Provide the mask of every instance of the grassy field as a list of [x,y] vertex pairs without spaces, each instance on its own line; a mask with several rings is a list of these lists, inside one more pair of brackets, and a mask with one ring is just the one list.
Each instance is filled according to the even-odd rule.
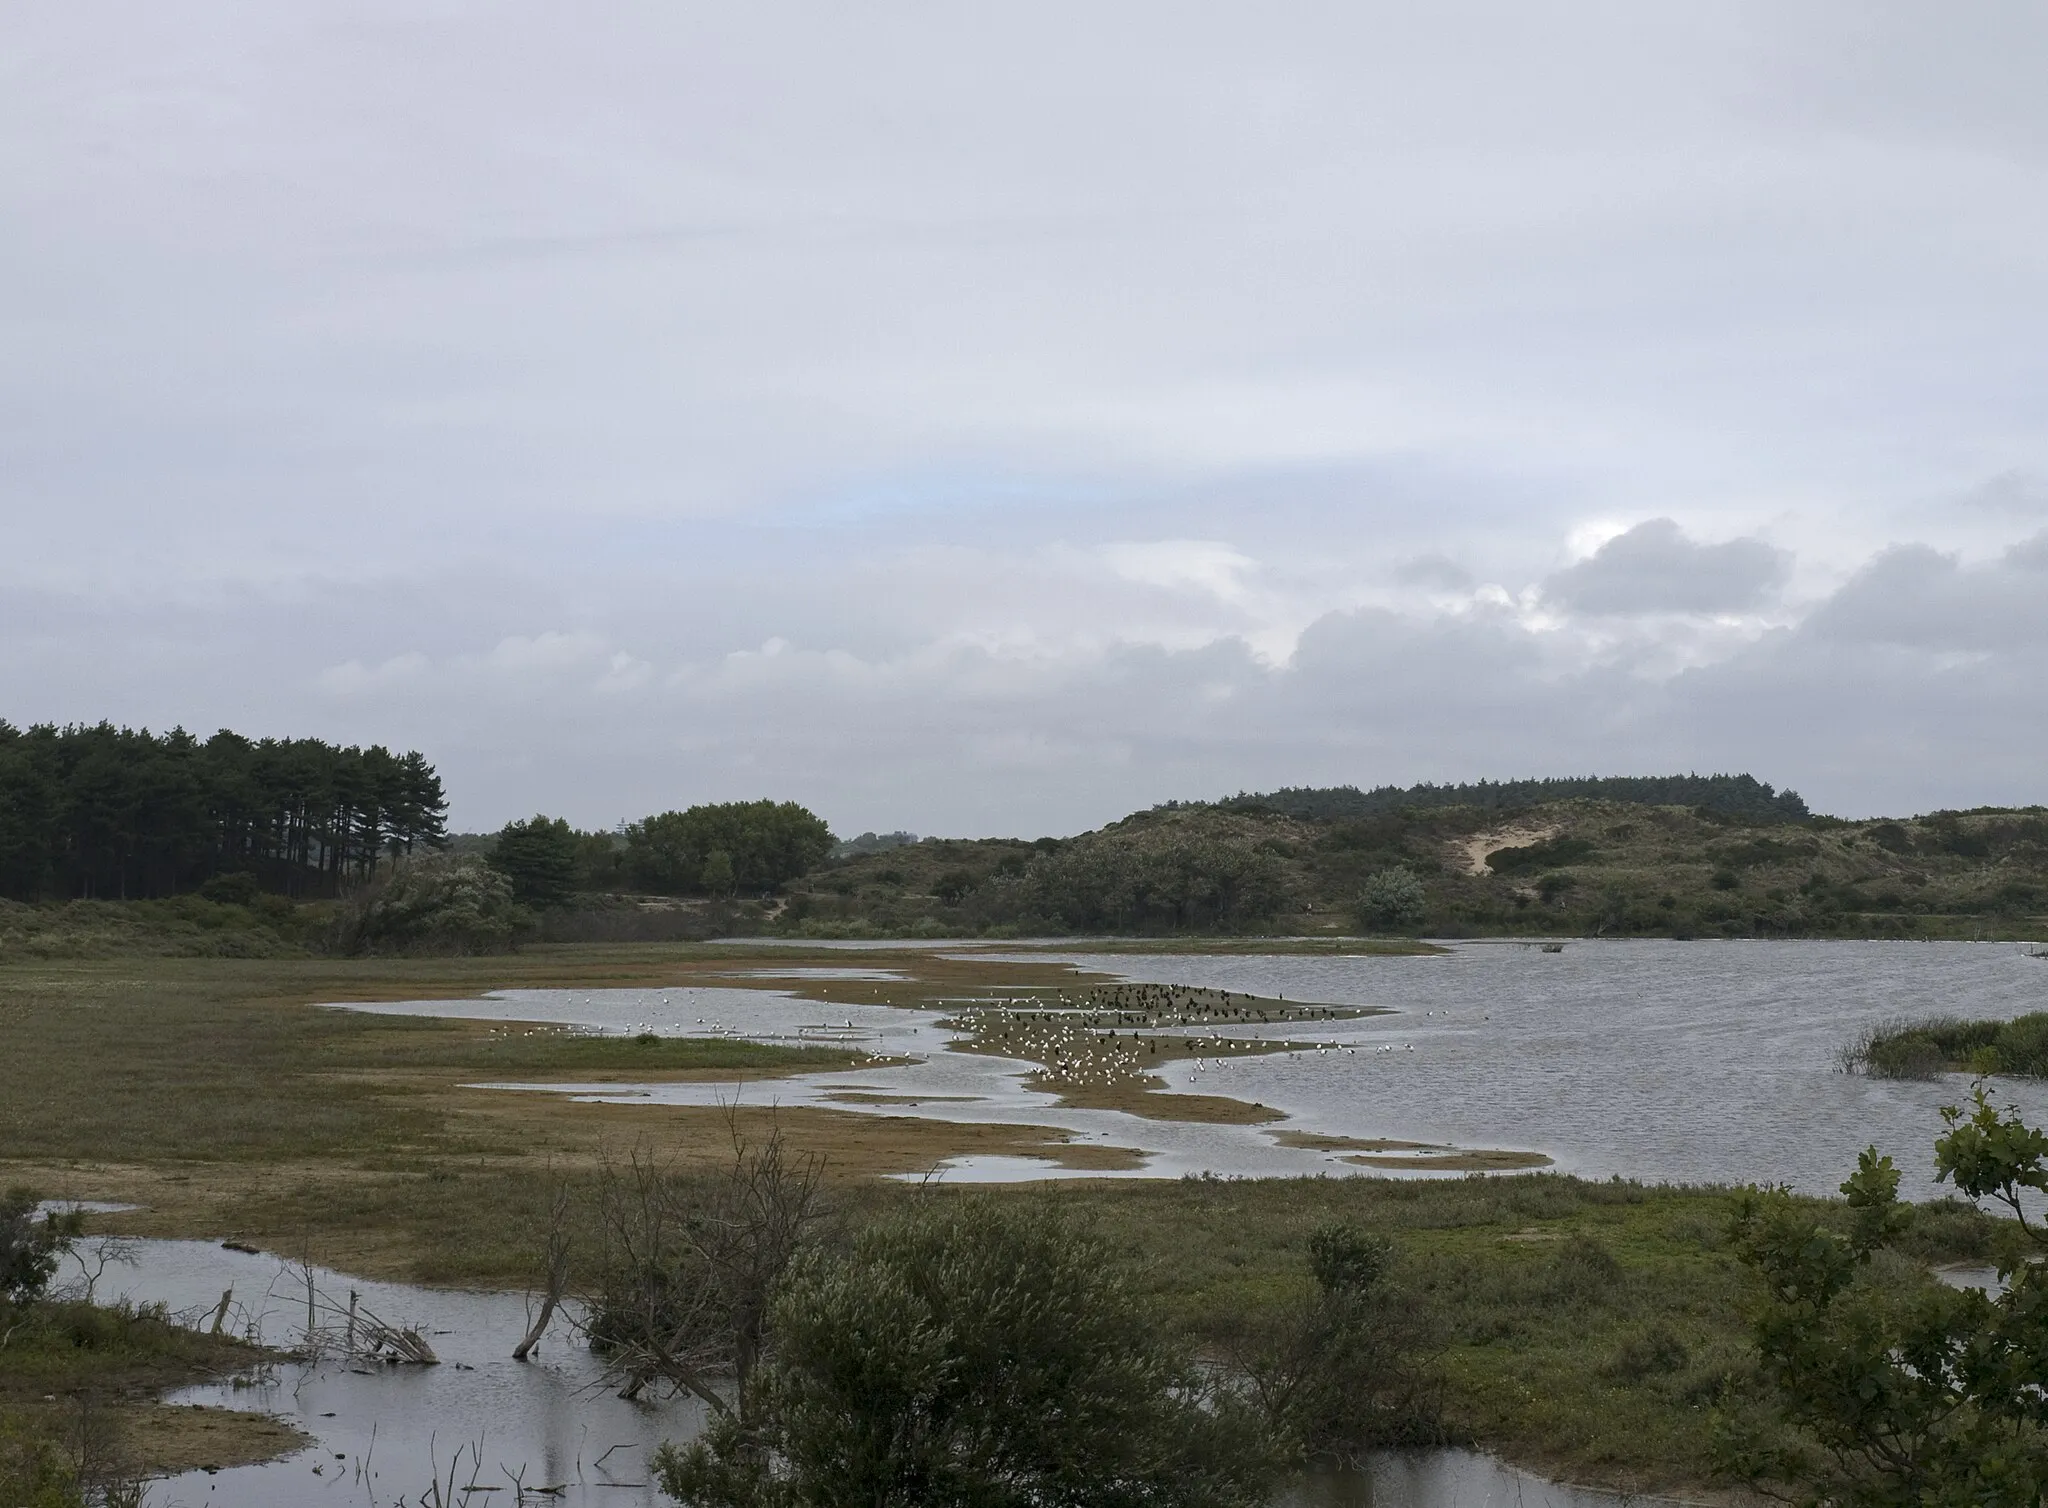
[[[549,1197],[565,1181],[584,1210],[602,1158],[637,1147],[706,1167],[729,1157],[732,1123],[716,1108],[580,1105],[563,1097],[466,1089],[488,1079],[749,1078],[850,1064],[843,1051],[497,1031],[476,1023],[319,1010],[318,1001],[456,997],[498,987],[732,983],[733,970],[845,964],[845,955],[707,945],[556,948],[489,960],[185,959],[27,962],[0,967],[0,1180],[49,1195],[137,1201],[148,1208],[102,1224],[139,1234],[224,1237],[376,1277],[523,1287],[533,1276]],[[1171,1321],[1210,1348],[1291,1302],[1307,1281],[1302,1242],[1314,1224],[1339,1216],[1391,1235],[1403,1250],[1403,1285],[1437,1331],[1448,1416],[1457,1435],[1566,1477],[1640,1489],[1698,1485],[1705,1473],[1707,1406],[1744,1366],[1741,1278],[1721,1240],[1728,1200],[1721,1191],[1646,1189],[1541,1174],[1419,1183],[1370,1179],[1108,1181],[1011,1190],[1003,1197],[1064,1200],[1130,1247]],[[1032,1153],[1113,1168],[1119,1148],[1060,1146],[1055,1133],[809,1108],[774,1117],[794,1148],[826,1154],[834,1204],[849,1223],[912,1191],[874,1178],[964,1152]],[[845,998],[923,1006],[994,988],[1082,996],[1095,982],[1052,960],[997,964],[909,950],[860,958],[905,977],[867,982],[782,981],[788,988]],[[1922,1254],[1932,1261],[1979,1257],[1994,1239],[1991,1221],[1949,1211],[1923,1221]],[[761,1134],[772,1112],[756,1108],[737,1117],[743,1133]]]

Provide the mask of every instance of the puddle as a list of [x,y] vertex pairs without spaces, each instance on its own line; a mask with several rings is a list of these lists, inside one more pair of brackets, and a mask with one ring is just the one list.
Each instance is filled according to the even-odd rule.
[[1110,1170],[1066,1167],[1033,1157],[991,1154],[987,1155],[964,1155],[943,1160],[928,1173],[903,1173],[883,1175],[896,1181],[919,1183],[928,1180],[936,1182],[1009,1183],[1061,1179],[1147,1176],[1144,1169],[1122,1169]]
[[[1283,1111],[1287,1130],[1343,1137],[1545,1152],[1563,1172],[1687,1183],[1784,1182],[1805,1193],[1832,1194],[1864,1145],[1874,1140],[1900,1163],[1906,1198],[1936,1195],[1930,1146],[1943,1127],[1938,1110],[1967,1089],[1957,1075],[1930,1082],[1877,1080],[1838,1071],[1837,1049],[1873,1020],[1930,1010],[1998,1019],[2048,1007],[2048,970],[2008,947],[1965,943],[1632,941],[1575,943],[1559,956],[1517,945],[1465,944],[1431,957],[1009,953],[1037,965],[1063,960],[1119,978],[1383,1010],[1389,1014],[1316,1022],[1304,1050],[1177,1062],[1161,1071],[1169,1092],[1214,1093]],[[1027,1123],[1142,1151],[1149,1161],[1135,1176],[1446,1176],[1448,1169],[1359,1167],[1338,1150],[1280,1146],[1255,1128],[1150,1120],[1111,1110],[1079,1110],[1026,1086],[1033,1063],[952,1051],[937,1012],[801,1001],[771,988],[699,987],[658,990],[507,991],[479,1000],[380,1004],[360,1009],[792,1043],[833,1041],[904,1062],[748,1084],[746,1101],[961,1121]],[[708,1106],[733,1097],[734,1084],[552,1086],[595,1099]],[[2048,1118],[2048,1083],[2000,1079],[1995,1091],[2036,1119]],[[1237,1035],[1300,1038],[1280,1023]],[[878,1097],[865,1104],[832,1100],[852,1086]]]

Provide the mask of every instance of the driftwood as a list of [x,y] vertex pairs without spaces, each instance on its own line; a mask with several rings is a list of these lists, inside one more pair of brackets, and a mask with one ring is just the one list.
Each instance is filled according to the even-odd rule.
[[211,1322],[210,1333],[216,1336],[220,1335],[233,1298],[233,1290],[231,1286],[223,1292]]
[[438,1365],[438,1358],[425,1338],[413,1329],[386,1325],[364,1312],[365,1321],[362,1327],[362,1343],[359,1353],[377,1356],[389,1353],[390,1360],[421,1365]]
[[[343,1355],[419,1365],[438,1365],[439,1359],[428,1340],[416,1329],[385,1321],[362,1303],[358,1292],[350,1289],[346,1306],[316,1290],[308,1268],[307,1284],[309,1309],[308,1350],[315,1350],[338,1343]],[[319,1329],[317,1321],[323,1316],[337,1328]]]

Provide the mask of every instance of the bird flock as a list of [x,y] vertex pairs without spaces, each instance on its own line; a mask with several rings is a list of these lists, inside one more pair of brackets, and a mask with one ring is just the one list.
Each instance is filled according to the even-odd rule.
[[1176,1059],[1193,1058],[1195,1073],[1207,1072],[1231,1057],[1287,1052],[1357,1052],[1345,1043],[1244,1035],[1251,1027],[1354,1018],[1364,1013],[1346,1007],[1294,1004],[1222,990],[1130,982],[1099,986],[1078,997],[1066,993],[997,999],[963,1014],[971,1049],[1040,1063],[1040,1080],[1064,1086],[1093,1088],[1143,1085],[1157,1068]]

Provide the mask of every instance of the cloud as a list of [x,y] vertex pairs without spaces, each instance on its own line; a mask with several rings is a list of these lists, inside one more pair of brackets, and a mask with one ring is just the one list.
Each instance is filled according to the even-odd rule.
[[1806,631],[1829,642],[1891,646],[1938,653],[1994,654],[2039,648],[2048,642],[2048,531],[2007,548],[1995,559],[1974,564],[1918,544],[1886,550],[1856,574],[1807,620]]
[[858,830],[1067,831],[1160,798],[1279,783],[1742,766],[1846,809],[2033,795],[2011,751],[2037,748],[2048,424],[2035,397],[2048,313],[2032,249],[2048,238],[2048,108],[2030,76],[2048,20],[2016,6],[1962,29],[1833,0],[1801,8],[1288,5],[1278,15],[1137,0],[1124,7],[621,7],[597,20],[559,5],[306,7],[170,0],[22,8],[0,68],[0,167],[0,716],[121,720],[419,745],[445,769],[462,825],[551,810],[599,822],[719,795],[791,794]]
[[1661,518],[1644,522],[1608,540],[1587,559],[1547,577],[1543,584],[1545,597],[1580,613],[1603,615],[1666,613],[1715,614],[1759,608],[1790,573],[1790,554],[1752,537],[1708,545],[1690,540],[1674,520]]
[[1118,577],[1131,582],[1163,588],[1201,591],[1227,603],[1241,603],[1247,593],[1241,577],[1257,563],[1226,543],[1198,540],[1169,539],[1137,542],[1118,542],[1103,546],[1100,553]]
[[1469,592],[1476,584],[1470,570],[1443,554],[1431,553],[1406,562],[1394,569],[1394,579],[1401,584],[1448,592]]
[[[1980,560],[1908,545],[1877,553],[1811,609],[1785,608],[1783,626],[1728,629],[1669,614],[1553,615],[1528,610],[1518,594],[1474,592],[1325,608],[1303,627],[1290,657],[1265,656],[1233,624],[1243,615],[1206,591],[1208,635],[1196,643],[1150,638],[1149,585],[1131,582],[1132,611],[1095,554],[1023,552],[1006,606],[1020,631],[990,638],[957,632],[959,608],[932,614],[917,633],[867,634],[871,614],[927,587],[874,561],[850,571],[801,557],[735,592],[756,614],[667,615],[658,581],[611,578],[570,627],[544,627],[560,604],[490,583],[387,584],[372,616],[323,619],[326,670],[306,672],[300,644],[268,632],[278,604],[256,595],[163,613],[130,602],[114,620],[91,595],[0,596],[0,671],[12,691],[10,720],[92,715],[114,698],[151,724],[322,736],[424,749],[447,778],[458,828],[485,830],[538,809],[597,826],[697,801],[773,795],[806,801],[842,828],[976,834],[1072,832],[1161,800],[1294,784],[1398,782],[1687,769],[1745,769],[1847,815],[2041,798],[2034,751],[2048,741],[2048,711],[2039,695],[2048,536],[2032,535]],[[111,622],[152,654],[122,668],[80,650]],[[370,624],[398,624],[415,642],[350,653]],[[973,580],[1002,583],[1005,557],[988,554]],[[537,618],[527,632],[502,632],[494,613]],[[786,631],[738,638],[754,621],[781,621]],[[1093,619],[1089,635],[1059,631],[1075,613]],[[1273,571],[1247,549],[1248,578]]]
[[373,665],[366,665],[358,658],[321,670],[315,681],[322,690],[341,697],[356,697],[418,684],[430,673],[432,666],[428,657],[417,651],[408,651],[388,658]]
[[2048,481],[2037,475],[2019,471],[2007,471],[1963,492],[1956,502],[1958,508],[1995,517],[2030,519],[2048,517]]

